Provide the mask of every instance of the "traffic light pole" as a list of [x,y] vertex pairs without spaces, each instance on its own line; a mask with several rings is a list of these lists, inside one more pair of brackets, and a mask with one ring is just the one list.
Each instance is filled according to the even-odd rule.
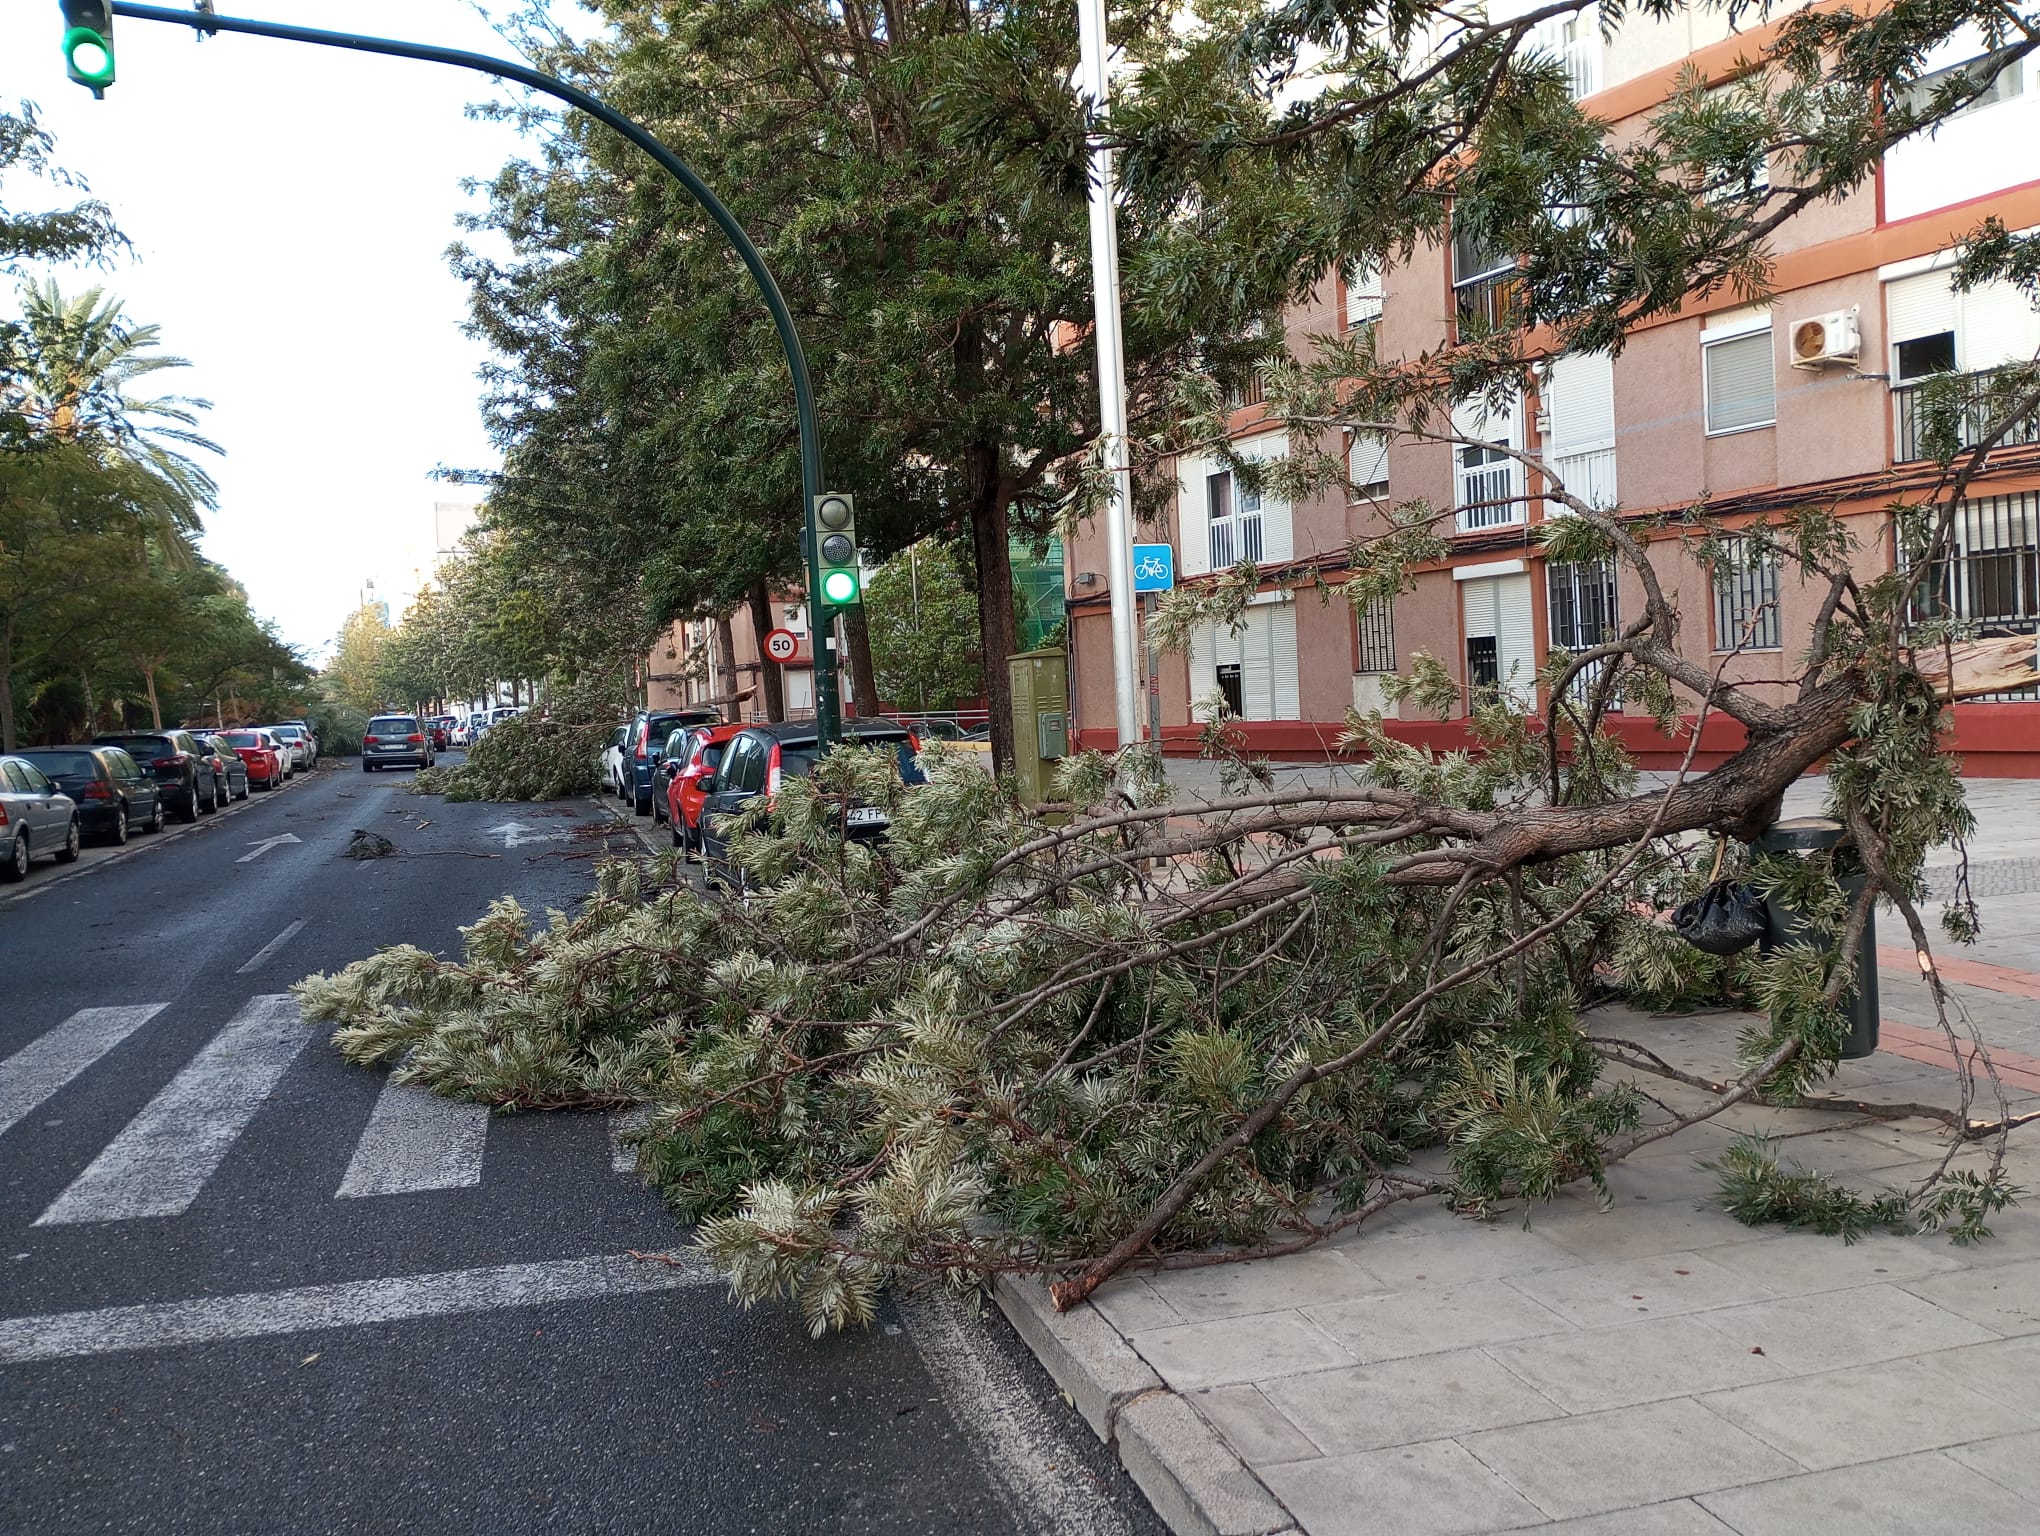
[[113,0],[109,8],[115,17],[169,23],[210,35],[231,32],[449,65],[516,82],[570,104],[599,121],[648,154],[704,209],[737,251],[760,290],[772,318],[791,372],[798,423],[804,506],[803,558],[807,570],[810,632],[815,638],[813,657],[818,737],[824,749],[842,738],[837,658],[833,640],[835,610],[825,603],[819,584],[817,507],[824,490],[822,456],[814,397],[803,349],[786,302],[759,251],[725,205],[692,170],[646,128],[573,84],[518,63],[482,54],[424,44]]

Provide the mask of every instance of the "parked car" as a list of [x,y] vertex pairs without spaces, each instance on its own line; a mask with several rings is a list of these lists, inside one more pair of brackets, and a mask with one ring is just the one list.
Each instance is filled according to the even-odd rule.
[[663,792],[674,846],[684,849],[690,861],[701,851],[701,813],[705,796],[701,783],[714,775],[720,766],[728,742],[744,728],[737,725],[684,727],[669,739]]
[[[698,781],[704,800],[699,814],[702,858],[718,883],[730,884],[727,839],[718,832],[718,818],[739,814],[761,795],[770,803],[786,777],[807,777],[821,753],[814,721],[745,725],[726,742],[717,772]],[[927,780],[918,763],[919,741],[910,731],[890,721],[857,719],[843,721],[844,741],[858,746],[893,746],[903,783],[921,785]],[[890,819],[884,808],[852,805],[847,812],[847,834],[854,840],[878,840],[889,830]]]
[[287,775],[288,749],[281,740],[266,730],[248,728],[230,730],[220,733],[220,739],[234,751],[244,765],[251,786],[265,790],[280,788]]
[[454,745],[454,737],[458,724],[456,717],[449,715],[434,716],[430,721],[435,751],[447,750]]
[[434,761],[434,750],[425,723],[417,717],[409,715],[381,715],[370,719],[364,739],[362,768],[365,773],[385,767],[406,766],[430,768]]
[[631,720],[625,745],[628,791],[624,797],[631,801],[635,814],[642,817],[654,813],[655,777],[665,743],[674,729],[681,726],[710,725],[720,722],[720,713],[712,708],[691,707],[680,709],[639,711]]
[[504,706],[493,709],[489,714],[488,721],[491,728],[526,712],[522,706]]
[[316,762],[316,741],[305,726],[294,723],[277,723],[263,727],[291,750],[291,759],[287,772],[293,773],[310,769]]
[[215,773],[212,757],[189,732],[181,730],[105,733],[95,736],[91,745],[120,747],[147,769],[163,793],[167,807],[185,823],[197,822],[200,813],[216,811],[225,799],[225,782]]
[[81,835],[76,805],[36,765],[19,756],[0,757],[0,880],[15,882],[26,878],[33,859],[48,853],[61,863],[75,862],[79,855]]
[[194,738],[213,759],[216,774],[224,789],[221,803],[231,800],[246,800],[250,792],[250,781],[246,766],[232,746],[216,733],[193,731]]
[[631,727],[626,723],[616,726],[601,755],[601,776],[604,790],[620,799],[627,798],[628,779],[625,750]]
[[165,826],[165,808],[160,787],[128,752],[118,747],[76,746],[25,749],[16,755],[36,768],[75,803],[82,833],[116,845],[126,844],[133,828],[156,833]]

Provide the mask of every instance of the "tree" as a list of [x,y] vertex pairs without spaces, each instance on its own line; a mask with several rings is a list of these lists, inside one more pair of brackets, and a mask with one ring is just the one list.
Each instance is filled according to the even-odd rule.
[[[1971,829],[1956,764],[1941,750],[1949,701],[2032,681],[2031,637],[1981,642],[1934,618],[1922,598],[1964,496],[1994,446],[2040,410],[2040,364],[2008,370],[1980,423],[1951,380],[1926,394],[1940,481],[1890,514],[1905,566],[1860,580],[1834,509],[1808,505],[1733,531],[1826,595],[1795,689],[1766,699],[1688,654],[1647,542],[1680,537],[1703,560],[1727,559],[1726,531],[1701,508],[1677,523],[1610,512],[1553,485],[1570,512],[1542,533],[1554,559],[1620,559],[1647,593],[1643,611],[1595,647],[1550,659],[1540,711],[1487,691],[1474,699],[1475,752],[1435,757],[1355,715],[1350,783],[1275,791],[1261,765],[1227,756],[1226,798],[1201,808],[1175,801],[1139,751],[1065,762],[1053,821],[1033,817],[974,766],[937,760],[930,786],[903,789],[885,753],[834,753],[731,829],[736,902],[705,899],[664,867],[611,866],[586,908],[540,929],[507,899],[471,928],[459,962],[400,947],[299,988],[346,1054],[454,1095],[510,1106],[652,1102],[640,1167],[699,1228],[741,1300],[791,1296],[815,1331],[868,1321],[893,1276],[1047,1272],[1069,1306],[1131,1262],[1182,1267],[1300,1250],[1409,1199],[1440,1198],[1473,1215],[1537,1202],[1738,1103],[1860,1104],[1819,1090],[1838,1063],[1855,948],[1876,902],[1889,900],[1926,956],[1924,852]],[[1910,98],[1936,45],[1971,24],[2010,62],[2040,49],[2029,19],[1957,0],[1790,13],[1762,47],[1754,82],[1720,95],[1688,81],[1645,134],[1613,140],[1522,44],[1558,4],[1493,24],[1444,6],[1298,3],[1220,7],[1135,41],[1114,134],[1132,185],[1178,212],[1181,231],[1131,264],[1135,292],[1268,267],[1291,284],[1443,234],[1446,209],[1491,247],[1520,250],[1528,330],[1492,329],[1407,360],[1339,341],[1261,369],[1296,451],[1268,473],[1300,486],[1337,467],[1315,444],[1347,425],[1453,440],[1452,405],[1522,389],[1548,349],[1618,347],[1626,325],[1723,284],[1760,290],[1769,234],[1795,212],[1863,181],[1893,138],[1927,128],[1989,84],[1973,75]],[[1023,175],[1052,200],[1083,144],[1072,103],[1034,111],[1021,10],[968,6],[967,75],[901,70],[925,97],[971,102],[920,176],[937,198],[949,173]],[[1657,917],[1711,878],[1685,834],[1744,838],[1773,819],[1786,787],[1823,759],[1842,846],[1812,857],[1739,855],[1735,874],[1811,917],[1815,942],[1701,965]],[[1849,1235],[1884,1223],[1974,1242],[2016,1194],[2004,1174],[2005,1138],[2023,1121],[1923,965],[1963,1088],[1948,1162],[1933,1179],[1875,1202],[1822,1185],[1817,1199]],[[1757,1004],[1735,1077],[1667,1119],[1601,1063],[1682,1074],[1592,1032],[1582,1014],[1608,984],[1656,991],[1703,976]],[[1346,597],[1368,602],[1438,555],[1434,508],[1407,506],[1355,550]],[[1645,788],[1604,718],[1615,699],[1655,717],[1688,758],[1670,786]],[[914,57],[893,11],[814,59],[822,81]],[[1960,280],[2040,275],[2040,243],[1990,228],[1972,240]],[[1808,1197],[1747,1148],[1731,1164],[1744,1206],[1805,1217]],[[1171,603],[1163,627],[1236,617],[1259,582],[1248,568]],[[1217,441],[1223,378],[1191,377],[1169,425],[1179,441]],[[1748,744],[1704,774],[1686,704],[1739,722]],[[1419,655],[1394,691],[1425,705],[1461,694],[1443,665]],[[1194,237],[1242,234],[1273,209],[1307,233],[1200,251]],[[886,843],[845,842],[838,829],[850,803],[884,807]],[[746,82],[676,73],[677,115]],[[860,367],[894,354],[850,320],[836,329]],[[801,241],[827,247],[828,217],[796,197]],[[1975,908],[1958,899],[1941,914],[1950,937],[1975,933]],[[732,137],[753,159],[790,159],[781,139]],[[1279,89],[1309,68],[1323,88],[1287,101]],[[884,296],[845,280],[843,309]]]
[[[967,541],[972,555],[997,761],[1012,760],[1005,658],[1013,649],[1009,541],[1047,530],[1070,490],[1056,480],[1097,434],[1093,351],[1076,342],[1090,315],[1082,106],[1069,91],[1077,40],[1062,2],[954,5],[953,0],[904,0],[878,8],[698,0],[651,9],[618,1],[600,8],[610,29],[583,48],[550,43],[541,54],[551,68],[598,83],[606,99],[648,123],[723,196],[761,245],[802,330],[814,371],[831,481],[860,496],[860,533],[880,559],[935,533]],[[800,486],[786,367],[764,311],[725,244],[690,201],[611,136],[570,118],[547,139],[538,160],[504,170],[489,220],[519,254],[508,268],[467,256],[479,331],[508,356],[493,415],[508,452],[499,515],[630,568],[656,619],[728,606],[756,580],[797,581]],[[1200,366],[1237,385],[1265,345],[1250,338],[1291,292],[1319,219],[1277,179],[1243,179],[1215,198],[1177,178],[1130,181],[1120,235],[1129,259],[1128,372],[1136,430],[1157,427],[1176,378]],[[1121,17],[1122,42],[1136,54],[1168,45],[1170,18],[1152,9]],[[1013,158],[1002,139],[1008,119],[1040,125],[1057,147]],[[1247,85],[1236,72],[1214,76],[1210,95],[1245,111]],[[861,626],[850,625],[852,665],[862,669]]]
[[980,630],[977,599],[969,584],[966,570],[954,547],[932,539],[911,547],[870,575],[865,598],[879,696],[900,709],[951,710],[959,698],[979,696],[983,689],[983,671],[978,652]]
[[[13,272],[24,262],[103,261],[128,246],[105,205],[88,197],[70,207],[33,212],[0,201],[0,272]],[[88,190],[82,181],[53,163],[54,139],[41,127],[34,103],[23,102],[15,112],[0,111],[0,180],[17,173],[85,194]]]
[[384,691],[384,658],[393,633],[380,607],[364,603],[342,623],[333,655],[321,673],[335,703],[364,715],[376,713],[387,701]]

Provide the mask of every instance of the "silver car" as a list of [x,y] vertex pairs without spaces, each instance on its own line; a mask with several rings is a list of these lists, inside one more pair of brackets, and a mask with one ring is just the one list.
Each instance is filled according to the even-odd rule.
[[279,724],[261,727],[275,736],[290,750],[289,773],[311,769],[315,762],[316,752],[313,739],[304,726],[292,724]]
[[0,757],[0,881],[17,882],[27,877],[32,859],[50,854],[60,863],[73,863],[79,856],[81,836],[76,803],[61,791],[32,763],[16,756]]

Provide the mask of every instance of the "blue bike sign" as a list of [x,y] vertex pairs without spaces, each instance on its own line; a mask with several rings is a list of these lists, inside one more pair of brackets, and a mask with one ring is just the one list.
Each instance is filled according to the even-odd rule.
[[1174,584],[1173,546],[1169,544],[1134,544],[1133,549],[1134,592],[1138,593],[1167,591],[1172,589]]

